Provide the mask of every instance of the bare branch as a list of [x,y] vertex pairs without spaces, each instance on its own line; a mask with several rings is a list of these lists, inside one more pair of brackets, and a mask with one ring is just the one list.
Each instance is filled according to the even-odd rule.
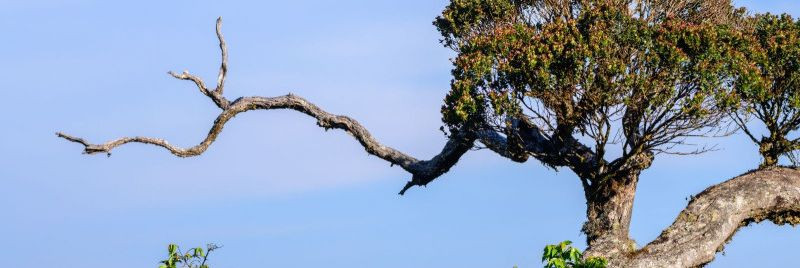
[[215,92],[222,96],[224,88],[224,84],[227,74],[228,55],[226,42],[225,41],[221,30],[222,22],[222,17],[219,17],[216,22],[216,33],[219,41],[219,45],[221,52],[221,64],[216,87]]
[[55,135],[70,141],[84,145],[84,153],[88,154],[105,153],[110,155],[112,150],[116,147],[130,143],[138,143],[149,144],[161,147],[167,150],[173,154],[180,157],[191,157],[199,155],[206,151],[209,145],[213,143],[221,132],[226,122],[241,111],[231,109],[226,109],[217,118],[207,136],[201,143],[189,148],[183,148],[175,146],[163,139],[137,136],[135,137],[124,137],[101,144],[92,144],[87,142],[83,139],[72,136],[60,132]]
[[195,83],[201,93],[205,95],[210,97],[211,95],[202,79],[189,73],[187,69],[183,73],[179,74],[177,74],[171,71],[168,72],[168,74],[177,79],[191,81]]
[[57,132],[56,135],[61,138],[63,138],[69,141],[81,144],[88,148],[91,144],[84,140],[84,139],[72,136],[59,132]]
[[211,98],[218,107],[224,110],[230,106],[230,102],[224,98],[223,93],[225,79],[227,75],[227,64],[228,58],[227,47],[221,31],[222,18],[218,17],[216,24],[216,33],[219,40],[219,45],[221,52],[221,65],[216,88],[212,91],[209,90],[202,79],[189,73],[188,71],[178,74],[169,70],[168,74],[177,79],[191,81],[195,83],[201,93]]
[[[518,162],[527,161],[527,155],[513,154],[511,148],[519,145],[510,146],[508,139],[494,130],[454,130],[441,152],[429,160],[419,160],[395,149],[381,144],[357,121],[346,116],[330,114],[309,101],[291,94],[277,97],[241,97],[230,103],[222,94],[227,73],[227,47],[221,29],[222,21],[221,17],[217,19],[216,30],[222,59],[216,89],[210,91],[202,79],[185,71],[180,74],[169,72],[174,78],[194,82],[201,93],[209,97],[222,111],[215,120],[205,139],[197,145],[186,148],[176,146],[163,139],[148,137],[124,137],[101,144],[92,144],[80,138],[61,133],[56,133],[58,137],[83,145],[85,154],[106,153],[110,155],[111,151],[117,147],[130,143],[140,143],[158,146],[179,157],[192,157],[204,153],[222,131],[226,123],[238,114],[252,110],[292,109],[317,119],[317,124],[326,129],[341,129],[352,135],[364,148],[370,154],[376,156],[402,168],[412,174],[412,178],[400,192],[402,194],[413,186],[424,186],[448,171],[451,167],[457,163],[461,156],[473,148],[476,140],[480,140],[488,147],[499,154]],[[515,124],[515,132],[520,130],[523,150],[551,167],[567,165],[574,166],[578,159],[595,159],[588,148],[572,139],[554,141],[536,126],[527,122],[523,124]]]
[[247,97],[238,99],[220,113],[206,137],[201,143],[189,148],[182,148],[171,144],[163,139],[144,137],[124,137],[101,144],[91,144],[80,138],[57,132],[58,137],[84,145],[86,154],[109,153],[116,147],[130,143],[141,143],[159,146],[180,157],[190,157],[202,154],[216,139],[223,129],[224,125],[237,114],[252,110],[262,110],[291,109],[305,114],[317,119],[317,124],[326,129],[341,129],[352,135],[365,149],[369,154],[374,155],[389,162],[393,165],[398,165],[413,175],[411,180],[401,193],[413,186],[424,186],[448,171],[459,159],[466,152],[473,147],[475,138],[468,132],[454,133],[440,153],[429,160],[419,160],[393,148],[385,146],[377,141],[360,123],[350,117],[330,114],[309,101],[294,95],[291,94],[272,98],[260,97]]
[[178,147],[163,139],[147,137],[124,137],[101,144],[92,144],[83,139],[59,132],[58,137],[83,145],[85,154],[107,153],[110,157],[111,151],[117,147],[130,143],[140,143],[153,145],[164,148],[174,155],[181,157],[192,157],[204,153],[222,131],[226,123],[238,114],[252,110],[291,109],[305,114],[317,119],[317,124],[326,129],[341,129],[352,135],[365,149],[369,153],[389,162],[393,165],[398,165],[412,174],[412,178],[399,194],[404,194],[406,190],[414,186],[424,186],[448,171],[452,166],[456,164],[462,155],[473,148],[476,138],[474,133],[467,131],[454,132],[440,153],[429,160],[419,160],[393,148],[385,146],[377,141],[360,123],[350,117],[330,114],[312,103],[302,98],[291,94],[283,96],[269,98],[265,97],[243,97],[231,102],[222,96],[227,70],[227,48],[221,30],[221,17],[217,20],[216,29],[222,53],[222,61],[216,89],[210,92],[202,79],[186,71],[181,74],[168,73],[175,78],[194,82],[202,94],[208,96],[222,111],[214,122],[205,139],[197,145],[187,148]]
[[181,74],[177,74],[171,71],[167,73],[177,79],[184,80],[193,81],[196,85],[200,91],[202,93],[212,99],[212,100],[219,108],[223,109],[227,109],[230,104],[230,102],[226,99],[220,93],[216,91],[209,91],[202,79],[196,76],[192,75],[187,71],[185,71]]

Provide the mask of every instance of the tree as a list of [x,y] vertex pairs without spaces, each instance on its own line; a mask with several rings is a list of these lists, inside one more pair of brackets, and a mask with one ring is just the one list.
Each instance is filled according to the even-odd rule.
[[729,0],[626,0],[453,0],[433,23],[443,35],[442,43],[456,52],[451,89],[441,110],[448,140],[440,153],[427,160],[421,160],[379,143],[360,123],[349,117],[331,114],[307,100],[291,94],[277,97],[241,97],[231,101],[223,95],[227,70],[227,48],[217,20],[217,33],[223,58],[215,88],[208,88],[202,79],[189,73],[169,73],[175,78],[192,82],[222,110],[205,139],[199,144],[189,148],[175,146],[162,139],[143,137],[125,137],[97,145],[60,132],[58,136],[83,145],[86,154],[109,153],[115,148],[128,143],[144,143],[162,147],[181,158],[200,155],[213,143],[227,122],[237,114],[253,110],[291,109],[315,118],[320,127],[347,131],[371,154],[411,172],[411,179],[399,193],[404,193],[414,186],[425,186],[445,173],[473,148],[487,148],[513,161],[525,162],[532,157],[550,167],[571,169],[582,182],[587,204],[587,220],[582,229],[587,236],[586,258],[601,257],[608,259],[610,267],[694,267],[709,263],[738,229],[752,222],[771,220],[778,224],[800,224],[800,171],[788,168],[768,168],[748,173],[707,189],[695,197],[673,223],[655,240],[640,249],[628,235],[635,193],[640,174],[661,154],[698,154],[709,149],[694,147],[686,141],[691,138],[730,134],[725,122],[734,108],[744,100],[737,92],[750,90],[763,82],[761,71],[748,54],[751,41],[743,9],[734,9]]
[[[762,167],[777,166],[779,156],[788,156],[793,163],[797,164],[798,158],[792,153],[800,148],[800,138],[789,138],[790,134],[800,128],[800,69],[800,22],[795,21],[791,16],[785,14],[781,15],[763,14],[750,19],[749,35],[752,36],[747,54],[758,69],[759,77],[752,77],[745,73],[741,75],[744,84],[750,85],[736,88],[737,99],[742,99],[742,109],[732,115],[733,121],[737,123],[748,137],[759,146],[759,151],[763,157]],[[757,139],[753,125],[748,125],[747,119],[752,117],[760,122],[768,130],[768,135]]]
[[181,252],[180,248],[174,244],[169,244],[167,248],[168,250],[168,254],[167,259],[161,261],[159,268],[210,268],[206,263],[211,252],[221,247],[214,244],[207,244],[205,251],[202,247],[191,248],[185,252]]

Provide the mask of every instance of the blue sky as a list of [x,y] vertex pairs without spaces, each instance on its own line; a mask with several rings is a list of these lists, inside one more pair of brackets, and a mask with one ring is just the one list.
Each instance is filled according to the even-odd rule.
[[[537,163],[515,164],[484,151],[471,152],[449,173],[426,188],[415,188],[403,197],[396,195],[409,176],[400,169],[368,155],[351,137],[339,131],[323,132],[309,118],[287,111],[253,112],[238,116],[204,156],[182,160],[154,147],[133,145],[116,149],[112,157],[80,155],[81,147],[55,138],[54,132],[63,131],[99,142],[123,135],[146,135],[166,138],[177,145],[193,145],[205,135],[218,110],[189,83],[168,78],[166,71],[187,69],[211,81],[217,72],[218,52],[213,29],[215,17],[222,16],[230,53],[230,72],[226,96],[299,94],[334,113],[347,114],[365,124],[382,142],[424,159],[438,152],[443,144],[439,108],[448,88],[451,52],[440,46],[432,21],[447,1],[224,1],[30,1],[0,0],[0,52],[4,129],[0,135],[0,267],[156,267],[168,243],[197,247],[211,241],[225,246],[212,256],[212,267],[512,267],[537,267],[543,245],[569,239],[585,247],[580,231],[585,207],[578,179],[569,171],[554,172]],[[757,166],[757,148],[740,135],[714,140],[723,150],[693,157],[660,157],[642,177],[634,209],[632,236],[642,245],[656,237],[686,204],[686,197]],[[794,262],[793,252],[800,248],[800,232],[793,228],[763,224],[743,229],[710,267],[768,267]],[[800,3],[791,0],[761,1],[738,1],[754,10],[800,14]]]

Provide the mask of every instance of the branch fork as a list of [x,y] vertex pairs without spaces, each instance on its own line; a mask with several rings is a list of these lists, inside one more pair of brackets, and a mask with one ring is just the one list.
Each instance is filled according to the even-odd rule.
[[[144,137],[124,137],[101,144],[92,144],[81,138],[58,132],[57,136],[71,142],[83,145],[85,154],[110,153],[115,148],[128,143],[139,143],[148,144],[164,148],[174,155],[181,157],[191,157],[203,154],[216,139],[223,129],[224,125],[237,114],[253,110],[263,110],[288,109],[297,111],[317,119],[317,125],[327,130],[332,129],[341,129],[352,135],[364,148],[370,154],[376,156],[402,168],[412,174],[412,178],[399,194],[403,195],[410,187],[426,185],[448,171],[459,159],[463,155],[473,147],[476,137],[465,132],[452,136],[440,153],[429,160],[419,160],[400,151],[381,144],[357,121],[347,116],[335,115],[328,113],[316,105],[301,97],[291,94],[275,97],[242,97],[231,102],[223,96],[228,69],[228,55],[227,46],[221,30],[222,22],[221,16],[216,22],[216,32],[221,52],[221,62],[215,88],[211,90],[200,77],[193,75],[188,70],[181,73],[167,72],[174,78],[193,82],[201,93],[209,98],[222,110],[214,122],[205,139],[194,147],[184,148],[175,146],[163,139]],[[484,138],[497,138],[491,135]]]

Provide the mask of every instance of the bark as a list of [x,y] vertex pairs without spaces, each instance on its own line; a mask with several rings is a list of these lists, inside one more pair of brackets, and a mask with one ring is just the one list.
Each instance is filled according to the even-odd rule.
[[774,130],[770,136],[771,137],[764,137],[759,143],[759,151],[762,156],[763,160],[760,167],[773,167],[778,165],[779,157],[788,153],[792,151],[793,149],[792,143],[783,137],[776,134]]
[[600,182],[587,191],[587,221],[581,230],[587,235],[587,240],[589,247],[586,254],[591,255],[595,252],[603,252],[603,254],[617,254],[634,251],[633,240],[629,238],[629,231],[636,188],[640,174],[636,172]]
[[618,251],[613,245],[602,247],[605,251],[592,247],[591,256],[603,256],[609,259],[611,267],[700,267],[712,261],[716,253],[721,251],[739,229],[750,224],[769,220],[779,225],[788,224],[795,225],[800,223],[800,170],[793,168],[770,168],[748,173],[711,187],[697,195],[679,215],[672,225],[663,231],[659,237],[641,249],[629,252]]
[[[770,150],[766,151],[762,151],[762,156],[763,160],[760,166],[763,167],[773,167],[778,165],[778,161],[781,154],[777,152],[774,150]],[[772,146],[769,144],[762,144],[762,148],[766,147],[768,148]]]

